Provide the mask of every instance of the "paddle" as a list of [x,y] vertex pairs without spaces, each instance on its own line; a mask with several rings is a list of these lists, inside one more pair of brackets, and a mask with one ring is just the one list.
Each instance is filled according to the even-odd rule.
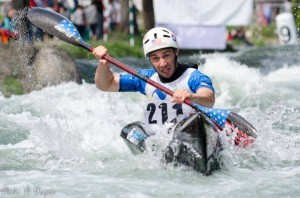
[[[93,47],[83,41],[80,35],[74,25],[66,18],[58,13],[41,8],[34,8],[29,11],[27,16],[30,21],[35,25],[42,29],[47,33],[52,34],[60,39],[69,43],[83,48],[91,52],[93,51]],[[230,132],[236,131],[237,135],[235,140],[235,144],[240,145],[246,146],[256,138],[256,129],[248,122],[239,115],[228,110],[220,109],[207,108],[193,102],[189,99],[187,99],[183,102],[208,116],[217,126],[222,131],[225,127],[229,127],[232,131]],[[173,96],[174,92],[161,85],[150,79],[140,74],[128,66],[109,56],[110,55],[106,55],[102,57],[112,64],[129,73],[139,78],[149,84],[155,87],[169,95]]]

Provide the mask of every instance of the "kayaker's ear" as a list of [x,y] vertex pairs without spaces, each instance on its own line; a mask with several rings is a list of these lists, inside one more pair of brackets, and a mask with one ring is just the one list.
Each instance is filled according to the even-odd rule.
[[179,49],[175,49],[174,52],[175,50],[175,54],[177,57],[179,53]]

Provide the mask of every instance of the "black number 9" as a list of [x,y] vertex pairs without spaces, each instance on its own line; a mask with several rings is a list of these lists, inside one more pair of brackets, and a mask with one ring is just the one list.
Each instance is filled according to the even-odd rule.
[[291,33],[289,28],[290,27],[284,26],[280,28],[280,34],[281,34],[283,38],[283,42],[286,43],[288,43],[290,41],[291,37]]

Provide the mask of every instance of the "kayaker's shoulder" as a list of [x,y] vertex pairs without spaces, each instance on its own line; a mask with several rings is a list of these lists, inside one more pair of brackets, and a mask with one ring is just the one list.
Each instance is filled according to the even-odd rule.
[[142,74],[143,76],[150,77],[156,73],[156,69],[155,71],[152,67],[151,69],[142,69],[138,70],[138,73]]

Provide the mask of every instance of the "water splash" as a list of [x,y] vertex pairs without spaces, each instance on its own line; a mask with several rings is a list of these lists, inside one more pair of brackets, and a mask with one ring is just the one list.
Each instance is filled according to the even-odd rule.
[[[9,98],[0,97],[0,131],[6,138],[6,142],[0,144],[0,152],[2,157],[0,161],[0,173],[3,174],[4,182],[14,181],[16,185],[22,181],[28,184],[33,182],[42,183],[41,179],[26,174],[26,171],[38,170],[42,178],[53,178],[46,184],[54,189],[58,178],[66,178],[56,190],[62,192],[65,196],[69,195],[89,193],[96,196],[100,193],[112,195],[111,189],[121,183],[127,184],[115,190],[114,195],[118,196],[125,192],[128,196],[135,195],[133,189],[140,190],[142,195],[157,194],[157,188],[162,190],[169,195],[188,195],[219,196],[220,192],[228,196],[234,194],[240,196],[245,194],[254,195],[265,195],[261,187],[273,190],[280,189],[281,193],[297,194],[297,189],[282,184],[296,182],[299,178],[300,137],[299,132],[299,85],[297,75],[299,65],[280,69],[266,74],[261,74],[258,68],[251,68],[219,55],[207,57],[206,63],[201,66],[200,70],[212,77],[216,89],[217,99],[216,107],[223,107],[234,111],[252,123],[258,129],[258,137],[254,143],[246,149],[233,146],[226,136],[221,137],[224,147],[222,154],[223,168],[208,178],[204,177],[185,167],[176,168],[162,165],[159,157],[160,153],[150,152],[140,156],[132,156],[119,134],[124,125],[141,119],[145,98],[141,95],[134,93],[107,93],[97,90],[93,84],[84,83],[80,85],[73,83],[67,83],[47,88],[20,96],[13,96]],[[89,192],[83,188],[92,186],[97,190]],[[73,184],[80,187],[76,190],[68,184]],[[12,136],[20,137],[12,142]],[[276,178],[280,178],[279,184],[275,183]],[[147,184],[154,188],[143,187]],[[8,128],[10,133],[3,133]],[[15,176],[8,176],[12,171]],[[26,175],[27,180],[21,179]],[[157,141],[163,140],[162,136]]]

